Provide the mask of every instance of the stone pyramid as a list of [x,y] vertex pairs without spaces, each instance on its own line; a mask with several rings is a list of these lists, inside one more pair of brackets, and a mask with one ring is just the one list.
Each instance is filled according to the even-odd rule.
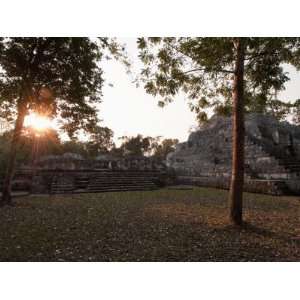
[[[300,194],[300,127],[286,122],[279,122],[273,116],[258,114],[248,114],[245,120],[245,129],[246,133],[245,142],[245,190],[247,191],[267,193],[272,194],[284,194],[289,193]],[[174,171],[177,176],[178,183],[196,184],[202,186],[210,186],[224,188],[228,188],[231,174],[232,126],[232,118],[226,117],[214,116],[199,130],[190,134],[188,141],[177,145],[176,151],[168,155],[167,161],[168,167]]]

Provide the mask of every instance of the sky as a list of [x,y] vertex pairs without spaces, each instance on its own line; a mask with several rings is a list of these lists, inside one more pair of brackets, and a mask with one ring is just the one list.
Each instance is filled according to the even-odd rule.
[[[126,74],[124,66],[120,63],[113,60],[109,60],[102,63],[106,82],[103,89],[103,98],[99,108],[100,112],[99,116],[103,120],[102,124],[111,128],[114,132],[114,141],[119,144],[118,137],[126,135],[133,136],[139,133],[145,136],[162,136],[166,138],[177,138],[181,141],[185,141],[189,134],[189,130],[197,125],[195,114],[189,110],[187,103],[183,94],[176,97],[174,102],[169,104],[163,108],[158,107],[157,103],[160,97],[155,98],[145,92],[142,86],[137,88],[133,82],[133,76]],[[287,66],[285,68],[291,79],[286,85],[286,90],[279,95],[281,100],[294,100],[300,98],[300,72],[297,72],[293,67]],[[141,66],[138,57],[135,38],[124,38],[119,39],[122,43],[126,43],[128,55],[132,63],[133,72],[138,71]]]

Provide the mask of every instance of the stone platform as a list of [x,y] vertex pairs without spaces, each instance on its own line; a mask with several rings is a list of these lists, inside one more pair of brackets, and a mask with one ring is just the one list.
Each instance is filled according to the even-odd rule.
[[[300,127],[284,122],[278,122],[274,117],[258,114],[251,114],[246,116],[245,125],[246,134],[245,141],[245,190],[252,192],[260,192],[270,194],[296,194],[300,195]],[[182,143],[177,146],[175,151],[167,156],[167,165],[177,176],[178,183],[195,184],[203,186],[209,186],[223,188],[228,188],[231,175],[232,135],[232,118],[220,117],[215,116],[199,130],[190,134],[187,142]]]
[[[247,192],[258,193],[263,194],[267,194],[279,196],[287,194],[290,194],[290,191],[284,180],[273,180],[251,179],[247,178],[244,183],[244,191]],[[230,185],[230,181],[227,177],[226,179],[221,177],[220,178],[204,177],[179,176],[178,176],[176,183],[178,184],[182,184],[190,186],[191,185],[203,187],[209,187],[229,190]]]
[[98,192],[123,191],[154,190],[165,184],[165,173],[158,171],[134,170],[110,170],[104,169],[102,170],[66,170],[62,171],[44,170],[37,173],[33,178],[32,193],[47,193],[51,194],[70,193],[87,193]]

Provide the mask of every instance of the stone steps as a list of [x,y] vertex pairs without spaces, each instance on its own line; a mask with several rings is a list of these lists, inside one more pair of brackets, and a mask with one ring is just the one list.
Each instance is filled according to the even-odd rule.
[[138,173],[143,176],[137,176],[136,173],[126,173],[128,174],[120,173],[115,173],[105,174],[100,174],[90,180],[87,190],[91,192],[113,191],[132,190],[151,190],[157,188],[156,184],[154,183],[155,177],[153,176],[147,176],[140,172]]
[[152,190],[157,189],[157,186],[152,182],[150,182],[146,183],[146,182],[142,184],[131,183],[109,184],[97,184],[86,187],[88,188],[82,189],[74,188],[74,186],[66,186],[62,185],[58,186],[53,186],[51,190],[51,194],[70,193],[95,192],[116,191],[125,191]]
[[293,173],[297,173],[297,176],[300,176],[300,160],[296,158],[291,157],[283,158],[279,156],[275,152],[273,153],[269,153],[269,152],[259,140],[254,140],[256,139],[252,140],[253,144],[257,145],[257,146],[261,147],[262,150],[267,153],[277,161],[278,165],[283,167],[287,170]]
[[300,161],[297,159],[279,159],[278,161],[279,165],[280,165],[294,173],[298,173],[296,174],[300,175]]
[[96,189],[100,188],[100,189],[104,188],[115,187],[150,187],[155,187],[157,186],[153,183],[151,182],[146,182],[141,184],[133,183],[123,183],[107,184],[109,183],[103,184],[96,184],[88,186],[87,189],[91,190],[92,189]]
[[74,184],[77,190],[78,189],[84,189],[88,186],[89,182],[89,178],[76,178]]
[[101,174],[92,174],[92,178],[97,178],[116,177],[141,177],[139,176],[146,177],[155,177],[159,175],[159,173],[142,173],[144,172],[135,173],[129,172],[131,173],[127,173],[121,172],[123,173],[111,172],[101,172]]
[[51,190],[51,194],[67,193],[71,193],[74,189],[74,184],[71,180],[66,178],[63,174],[59,174],[59,175],[54,176],[52,180],[51,187],[50,192]]
[[152,182],[156,179],[152,178],[115,178],[103,178],[99,179],[94,179],[90,180],[88,185],[98,184],[102,184],[109,183],[107,184],[120,183],[133,183],[131,182],[137,183]]
[[59,174],[55,177],[53,179],[51,186],[51,193],[55,194],[62,193],[73,193],[94,192],[117,191],[151,190],[157,189],[158,187],[156,183],[161,173],[157,172],[149,171],[112,171],[105,170],[95,173],[91,173],[87,176],[73,177],[73,181],[69,179],[67,181],[67,174]]
[[147,178],[112,178],[101,178],[103,179],[99,179],[91,180],[88,185],[94,184],[97,183],[118,183],[118,182],[122,183],[127,182],[129,183],[134,182],[138,183],[139,182],[153,182],[154,178],[153,179]]
[[51,192],[52,194],[63,193],[69,193],[73,191],[74,190],[74,186],[58,185],[56,185],[51,187]]
[[85,192],[96,192],[115,191],[136,191],[149,190],[153,190],[157,189],[157,186],[155,185],[151,185],[147,186],[145,185],[141,186],[131,185],[133,186],[127,185],[121,185],[119,186],[100,186],[86,189]]

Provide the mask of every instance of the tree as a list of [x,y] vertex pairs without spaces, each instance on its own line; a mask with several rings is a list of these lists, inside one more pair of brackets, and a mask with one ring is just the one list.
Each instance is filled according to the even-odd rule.
[[[289,62],[290,63],[298,70],[296,71],[300,71],[300,38],[297,39],[298,43],[295,48],[295,54],[290,57]],[[300,99],[296,99],[292,105],[292,112],[293,122],[298,125],[300,125]]]
[[120,138],[123,142],[119,148],[113,147],[110,152],[111,154],[119,156],[129,155],[140,156],[145,156],[157,158],[164,161],[169,153],[175,150],[175,146],[179,141],[176,139],[162,139],[162,136],[152,137],[150,136],[144,137],[140,133],[136,136],[124,136]]
[[12,136],[11,132],[3,132],[0,137],[0,174],[1,182],[2,182],[5,176],[5,171],[7,167],[7,159],[9,155],[9,148],[11,137]]
[[[31,127],[26,127],[25,129],[24,127],[20,136],[19,147],[19,151],[17,152],[16,159],[16,163],[30,164],[34,163],[36,159],[43,155],[58,154],[61,152],[61,142],[58,134],[55,130],[50,128],[40,133],[37,133],[36,130]],[[3,179],[9,158],[10,154],[10,145],[11,139],[13,135],[13,130],[9,130],[0,135],[0,169],[1,179]]]
[[105,38],[94,40],[86,38],[2,38],[0,44],[0,117],[15,118],[15,124],[7,170],[3,187],[1,205],[11,204],[11,184],[15,166],[16,156],[25,117],[31,110],[47,116],[56,117],[60,120],[61,128],[67,131],[71,137],[80,129],[89,130],[95,126],[98,121],[95,104],[100,102],[102,84],[103,84],[102,72],[98,63],[102,57],[104,49],[109,49],[115,56],[119,55],[119,51],[114,43]]
[[19,152],[17,156],[18,157],[17,161],[27,164],[33,164],[42,156],[59,154],[61,149],[61,143],[60,138],[57,131],[51,128],[47,128],[40,132],[37,132],[35,128],[31,127],[25,127],[22,131],[20,138],[19,147]]
[[155,96],[159,95],[163,98],[159,103],[160,107],[173,101],[174,96],[182,91],[188,95],[191,109],[201,114],[201,119],[206,119],[202,109],[209,108],[219,109],[223,106],[231,107],[233,126],[232,139],[233,143],[232,156],[232,172],[229,199],[229,216],[232,223],[238,225],[242,225],[242,199],[244,176],[244,113],[246,105],[256,100],[267,96],[274,90],[278,91],[283,89],[285,82],[289,79],[283,70],[281,63],[290,61],[298,46],[298,39],[292,38],[181,38],[167,37],[163,38],[155,37],[151,38],[138,38],[139,56],[145,67],[141,70],[141,78],[146,91]]
[[[292,106],[290,102],[285,102],[278,99],[272,95],[267,95],[260,94],[251,97],[250,95],[243,97],[245,98],[244,107],[244,111],[247,115],[247,113],[260,113],[267,114],[271,115],[280,121],[285,120],[291,112],[291,108]],[[216,115],[227,116],[227,117],[232,115],[232,102],[227,100],[215,107],[213,111]],[[202,111],[198,108],[201,117],[202,113],[204,118],[198,118],[199,124],[208,120],[206,113]]]
[[144,137],[140,134],[138,134],[138,135],[134,137],[124,136],[120,138],[123,141],[120,147],[122,155],[128,155],[139,156],[150,155],[151,149],[151,144],[154,138],[150,137]]
[[69,153],[74,153],[82,156],[85,158],[89,157],[88,156],[88,153],[86,143],[77,139],[73,138],[73,139],[66,141],[64,141],[61,145],[61,149],[60,154]]
[[107,127],[104,127],[96,126],[92,131],[90,135],[89,141],[85,144],[87,144],[87,151],[90,157],[95,157],[101,153],[107,153],[114,147],[113,136],[113,131]]
[[175,151],[175,147],[178,143],[179,142],[178,139],[164,139],[162,140],[158,139],[157,144],[156,142],[153,146],[153,156],[162,160],[166,160],[167,155],[172,152]]
[[298,101],[297,99],[293,105],[292,110],[293,122],[298,125],[300,125],[300,99],[298,99]]

